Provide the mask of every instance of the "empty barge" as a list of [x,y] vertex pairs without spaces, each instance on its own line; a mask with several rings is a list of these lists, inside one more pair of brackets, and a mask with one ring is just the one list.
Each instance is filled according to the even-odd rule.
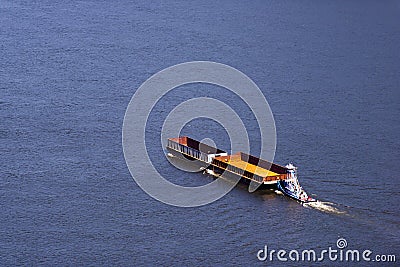
[[247,183],[254,182],[258,184],[260,188],[276,188],[289,197],[294,199],[303,203],[316,201],[305,192],[300,185],[297,178],[297,168],[291,164],[284,166],[279,165],[242,152],[231,155],[222,150],[200,142],[186,136],[182,137],[172,138],[168,138],[167,148],[171,157],[178,156],[183,156],[187,159],[194,161],[199,164],[199,171],[203,171],[214,176],[219,176],[225,172],[240,176],[242,182]]

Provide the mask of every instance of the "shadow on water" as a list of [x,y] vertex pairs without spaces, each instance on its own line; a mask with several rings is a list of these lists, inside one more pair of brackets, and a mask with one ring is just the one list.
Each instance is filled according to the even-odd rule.
[[[316,202],[302,203],[298,202],[298,208],[308,208],[316,210],[325,213],[337,215],[346,215],[351,217],[351,207],[340,204],[327,201],[319,200]],[[275,198],[280,197],[287,200],[287,201],[296,202],[296,201],[287,197],[272,184],[270,188],[266,188],[260,189],[252,193],[251,194],[255,197],[263,200],[264,201],[268,201]],[[241,182],[235,186],[239,189],[248,192],[248,185]],[[224,181],[228,183],[232,182],[232,178],[230,174],[226,175],[227,174],[218,177],[223,179]],[[213,179],[218,179],[215,177],[210,175],[206,175]]]
[[[235,187],[238,193],[241,192],[244,194],[250,194],[259,201],[267,202],[276,201],[286,201],[297,204],[291,207],[295,209],[302,209],[304,208],[314,210],[325,214],[332,215],[336,217],[345,218],[364,224],[374,225],[377,222],[370,216],[372,212],[376,215],[376,211],[354,207],[340,203],[336,203],[327,199],[320,198],[313,194],[310,195],[319,200],[317,202],[303,203],[296,203],[296,201],[287,197],[274,186],[267,188],[259,189],[252,193],[248,193],[248,184],[241,182],[239,182]],[[191,172],[203,173],[203,174],[207,178],[198,182],[204,185],[213,180],[220,178],[229,183],[237,183],[237,177],[229,173],[226,173],[222,176],[217,177],[204,173],[203,170],[207,165],[198,164],[192,165],[195,162],[185,163],[178,157],[170,159],[176,167],[176,164],[186,170],[187,170],[189,165],[192,169]],[[389,223],[393,223],[391,220]]]

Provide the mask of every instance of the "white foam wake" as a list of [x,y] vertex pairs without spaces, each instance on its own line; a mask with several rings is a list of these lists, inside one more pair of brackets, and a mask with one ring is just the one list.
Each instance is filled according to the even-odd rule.
[[336,206],[336,204],[329,202],[325,202],[317,201],[315,202],[303,203],[304,206],[313,208],[324,212],[336,214],[346,214],[346,212],[344,211],[339,210]]

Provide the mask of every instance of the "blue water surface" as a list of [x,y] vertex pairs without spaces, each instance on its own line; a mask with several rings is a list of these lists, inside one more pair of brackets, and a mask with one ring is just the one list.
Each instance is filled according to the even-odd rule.
[[[283,262],[259,262],[256,253],[266,245],[272,249],[325,249],[336,246],[336,240],[343,236],[351,249],[370,249],[375,254],[399,254],[400,242],[399,192],[400,72],[399,1],[358,0],[342,1],[126,1],[66,1],[0,0],[0,265],[44,265],[173,266],[278,265]],[[299,177],[303,186],[318,199],[331,203],[344,214],[303,207],[297,203],[273,192],[248,193],[244,186],[239,186],[219,201],[197,208],[177,208],[158,202],[141,190],[131,177],[123,157],[121,135],[125,110],[136,89],[154,73],[175,64],[196,60],[206,60],[220,62],[239,69],[256,82],[269,102],[275,118],[278,138],[275,161],[281,164],[292,162],[299,167]],[[148,142],[153,161],[171,182],[188,185],[206,184],[212,179],[200,173],[184,173],[168,163],[161,147],[160,135],[163,119],[180,101],[202,96],[214,97],[230,104],[241,116],[249,128],[252,152],[260,152],[260,140],[251,111],[241,100],[224,89],[202,85],[188,85],[173,91],[157,104],[148,122]],[[198,120],[184,128],[184,133],[198,139],[210,137],[223,149],[229,149],[224,128],[211,121]],[[327,261],[324,266],[341,265],[346,263]],[[137,170],[138,175],[147,176],[142,170]],[[315,264],[302,262],[302,267]],[[300,263],[287,262],[290,267]]]

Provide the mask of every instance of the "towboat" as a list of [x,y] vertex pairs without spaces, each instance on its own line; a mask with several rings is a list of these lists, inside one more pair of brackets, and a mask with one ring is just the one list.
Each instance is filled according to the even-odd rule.
[[284,194],[289,197],[298,201],[302,203],[314,202],[318,201],[317,200],[309,196],[308,195],[304,189],[300,186],[297,176],[297,167],[290,163],[285,166],[287,169],[287,179],[278,181],[277,184],[278,189]]

